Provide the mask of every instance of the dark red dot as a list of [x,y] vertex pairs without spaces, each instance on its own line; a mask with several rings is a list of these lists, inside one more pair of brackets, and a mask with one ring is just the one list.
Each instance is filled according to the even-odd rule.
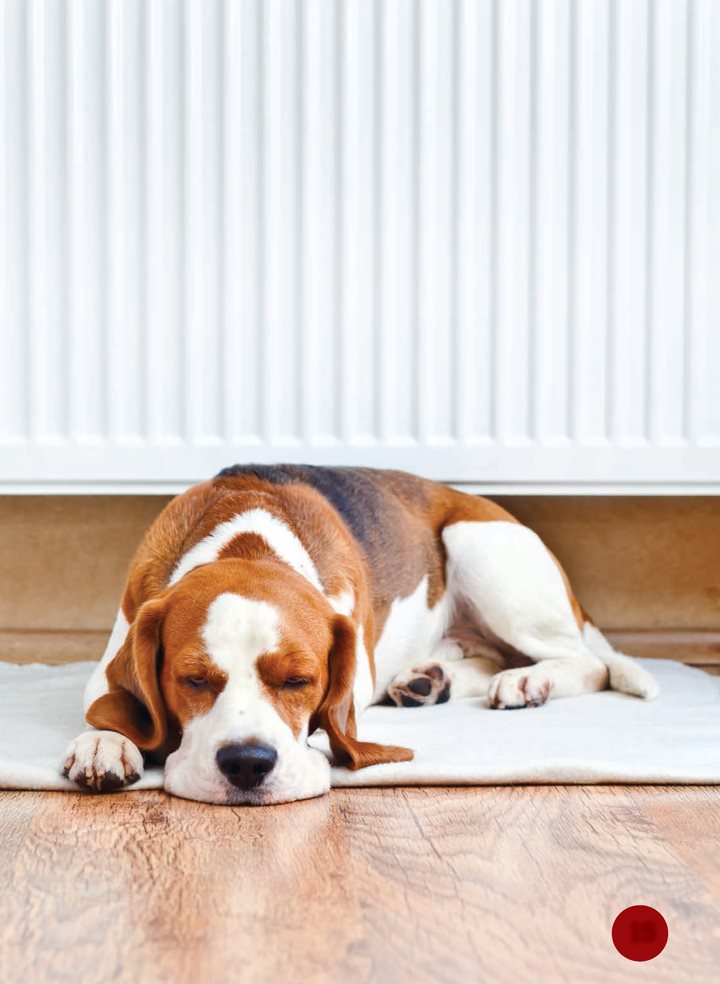
[[664,949],[668,940],[668,926],[663,916],[654,908],[644,905],[634,905],[623,910],[616,918],[612,927],[612,940],[619,953],[627,959],[635,961],[646,961],[657,957]]

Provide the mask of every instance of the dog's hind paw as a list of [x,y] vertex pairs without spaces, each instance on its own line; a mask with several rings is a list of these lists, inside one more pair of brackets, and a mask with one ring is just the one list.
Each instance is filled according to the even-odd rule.
[[491,680],[488,692],[488,707],[498,709],[510,709],[542,706],[548,699],[552,689],[552,680],[541,665],[508,669],[496,674]]
[[130,740],[115,732],[90,730],[80,735],[68,747],[61,773],[81,787],[100,792],[115,790],[135,782],[142,776],[144,769],[142,754]]
[[428,706],[447,702],[450,698],[451,685],[450,680],[442,666],[435,661],[412,668],[398,675],[388,689],[388,696],[397,706],[410,707]]

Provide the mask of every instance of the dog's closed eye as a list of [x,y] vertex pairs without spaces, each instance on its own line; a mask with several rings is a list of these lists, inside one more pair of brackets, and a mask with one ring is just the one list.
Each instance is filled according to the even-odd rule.
[[202,690],[209,687],[209,682],[204,676],[189,676],[184,678],[183,679],[183,683],[192,690]]
[[282,683],[282,689],[291,690],[297,690],[309,685],[311,681],[307,678],[303,677],[289,677]]

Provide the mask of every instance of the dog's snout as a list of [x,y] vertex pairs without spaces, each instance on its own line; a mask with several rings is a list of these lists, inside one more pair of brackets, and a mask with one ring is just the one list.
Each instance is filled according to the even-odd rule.
[[271,771],[274,767],[277,759],[277,751],[270,746],[259,744],[247,744],[233,743],[221,747],[218,751],[216,757],[218,768],[232,784],[241,789],[248,790],[259,785]]

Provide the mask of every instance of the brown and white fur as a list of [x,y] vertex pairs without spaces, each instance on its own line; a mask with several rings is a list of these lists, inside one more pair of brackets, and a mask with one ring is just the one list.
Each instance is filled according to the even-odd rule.
[[610,687],[648,699],[658,693],[655,681],[637,663],[613,650],[576,601],[562,568],[537,535],[495,504],[401,472],[301,466],[234,466],[171,501],[138,547],[109,645],[85,692],[85,714],[89,727],[69,747],[63,772],[81,786],[104,791],[132,783],[142,774],[145,756],[165,762],[165,788],[176,795],[218,803],[275,803],[320,795],[329,788],[329,761],[306,741],[316,728],[326,729],[335,759],[353,769],[412,758],[411,750],[357,740],[356,718],[368,705],[389,699],[399,706],[427,706],[453,698],[486,697],[491,709],[538,707],[550,697],[570,697]]

